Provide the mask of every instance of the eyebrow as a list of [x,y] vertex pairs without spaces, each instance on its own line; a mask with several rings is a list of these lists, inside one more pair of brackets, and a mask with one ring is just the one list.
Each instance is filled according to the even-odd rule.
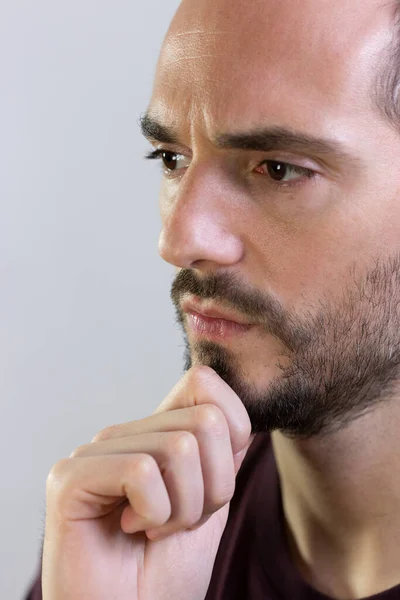
[[140,117],[139,123],[143,136],[149,140],[157,141],[159,142],[171,144],[178,144],[178,136],[171,130],[164,126],[155,119],[151,117],[147,114]]
[[[270,127],[266,128],[260,127],[247,132],[237,132],[217,135],[213,143],[217,149],[236,149],[248,151],[259,151],[263,152],[278,151],[289,151],[301,154],[312,154],[321,156],[330,155],[346,164],[359,162],[355,156],[350,154],[340,142],[296,132],[282,127]],[[170,144],[179,144],[178,136],[175,131],[163,125],[146,113],[140,120],[141,132],[147,139]]]

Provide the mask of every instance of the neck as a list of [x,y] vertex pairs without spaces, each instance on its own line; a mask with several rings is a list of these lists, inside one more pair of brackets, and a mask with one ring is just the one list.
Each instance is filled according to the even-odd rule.
[[281,484],[282,496],[289,545],[293,560],[304,579],[320,592],[338,600],[365,598],[400,584],[400,447],[399,443],[400,407],[388,401],[336,433],[304,440],[289,439],[278,431],[272,432],[272,441]]

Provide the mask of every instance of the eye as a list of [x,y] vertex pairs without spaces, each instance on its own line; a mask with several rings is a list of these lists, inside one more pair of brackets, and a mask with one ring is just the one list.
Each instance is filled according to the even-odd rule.
[[281,183],[289,183],[302,177],[306,177],[311,178],[315,176],[315,172],[309,169],[302,167],[279,161],[269,160],[265,160],[256,168],[256,172],[268,175],[274,182]]
[[164,167],[164,171],[167,175],[183,169],[187,167],[190,161],[184,156],[180,154],[170,151],[160,149],[153,152],[149,153],[146,158],[155,160],[157,159],[162,161]]

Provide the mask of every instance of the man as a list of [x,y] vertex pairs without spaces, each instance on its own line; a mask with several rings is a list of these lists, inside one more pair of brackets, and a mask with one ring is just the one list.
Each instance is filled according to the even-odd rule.
[[[185,375],[150,418],[106,429],[53,467],[47,482],[47,511],[41,580],[44,600],[95,599],[158,600],[327,599],[400,599],[400,332],[400,118],[397,94],[400,79],[398,5],[377,0],[302,0],[183,0],[166,38],[158,66],[153,95],[141,128],[153,147],[149,157],[160,159],[164,174],[160,206],[163,225],[159,245],[161,257],[178,268],[171,294],[186,340]],[[31,599],[41,597],[39,578]]]

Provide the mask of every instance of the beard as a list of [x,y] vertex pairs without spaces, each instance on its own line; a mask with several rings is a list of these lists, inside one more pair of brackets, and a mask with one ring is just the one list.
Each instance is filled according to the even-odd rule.
[[[340,294],[325,294],[318,302],[318,310],[301,314],[285,310],[277,300],[259,291],[243,287],[235,274],[226,274],[200,279],[193,271],[182,269],[177,275],[171,288],[171,298],[175,306],[177,323],[182,327],[185,341],[184,371],[189,370],[195,363],[210,366],[232,389],[242,401],[249,415],[253,433],[278,431],[290,438],[303,439],[330,434],[345,427],[382,403],[397,399],[400,365],[400,254],[393,258],[376,260],[374,265],[357,274],[356,264],[351,266],[348,279]],[[214,342],[198,341],[191,347],[186,335],[184,316],[180,307],[183,294],[192,294],[204,300],[217,299],[221,305],[233,309],[256,322],[265,333],[271,334],[284,344],[284,355],[288,360],[286,366],[276,363],[281,374],[273,378],[263,390],[250,381],[234,352]]]

